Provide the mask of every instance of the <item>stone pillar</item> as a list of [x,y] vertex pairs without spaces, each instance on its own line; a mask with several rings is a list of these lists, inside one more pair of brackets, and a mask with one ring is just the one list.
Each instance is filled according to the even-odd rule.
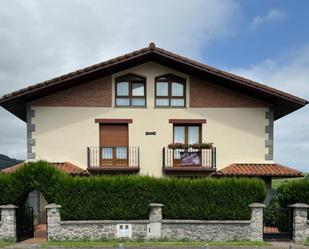
[[14,205],[2,205],[1,207],[0,205],[1,212],[0,231],[0,240],[8,240],[15,241],[17,240],[16,221],[16,210],[18,207]]
[[251,231],[250,240],[253,241],[263,241],[263,208],[265,208],[265,204],[259,203],[253,203],[248,206],[251,208],[251,223],[250,227]]
[[302,242],[306,241],[304,240],[309,237],[309,231],[308,216],[307,218],[309,205],[301,203],[297,203],[287,206],[293,209],[293,225],[292,223],[293,229],[293,240],[296,242]]
[[162,210],[163,204],[155,203],[151,203],[150,205],[151,211],[150,209],[149,219],[149,223],[147,226],[147,238],[161,238],[161,230],[162,214]]
[[53,203],[46,206],[45,206],[47,214],[47,239],[50,241],[55,240],[59,240],[59,239],[61,236],[61,227],[60,220],[61,222],[60,211],[61,205],[58,205]]

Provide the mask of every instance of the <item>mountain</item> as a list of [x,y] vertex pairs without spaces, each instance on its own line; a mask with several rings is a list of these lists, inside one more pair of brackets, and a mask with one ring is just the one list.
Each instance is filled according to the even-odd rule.
[[6,168],[17,164],[23,162],[23,160],[21,160],[13,159],[5,155],[1,154],[0,155],[0,170]]

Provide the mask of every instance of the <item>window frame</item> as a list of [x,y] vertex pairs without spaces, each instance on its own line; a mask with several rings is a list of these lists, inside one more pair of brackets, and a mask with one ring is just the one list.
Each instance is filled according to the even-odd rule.
[[[186,99],[186,79],[179,76],[177,76],[173,74],[164,74],[166,75],[162,75],[155,78],[155,91],[154,106],[158,108],[185,108],[187,100]],[[168,95],[166,96],[158,96],[157,93],[157,83],[161,83],[159,82],[167,82],[168,84]],[[172,83],[174,82],[179,83],[183,85],[183,96],[172,96]],[[183,99],[184,101],[184,105],[180,106],[171,105],[171,100],[174,99]],[[156,101],[158,100],[156,99],[163,99],[168,100],[169,104],[165,106],[161,105],[157,105]]]
[[[142,108],[147,106],[146,85],[147,87],[146,81],[146,77],[140,75],[129,73],[130,74],[123,75],[116,78],[115,79],[115,107],[125,107]],[[144,92],[143,96],[133,96],[133,90],[132,85],[135,83],[142,83],[144,86]],[[118,95],[117,90],[117,84],[121,82],[128,82],[128,95]],[[132,105],[132,100],[135,99],[144,99],[146,104],[142,105]],[[117,105],[117,99],[128,99],[129,101],[129,105]],[[135,79],[138,78],[140,79]]]
[[199,129],[199,142],[197,143],[202,143],[202,124],[187,124],[183,123],[185,124],[174,123],[173,126],[173,143],[175,143],[175,130],[174,128],[178,126],[179,127],[185,127],[185,132],[184,137],[185,139],[184,144],[189,145],[188,142],[188,133],[189,127],[198,127]]

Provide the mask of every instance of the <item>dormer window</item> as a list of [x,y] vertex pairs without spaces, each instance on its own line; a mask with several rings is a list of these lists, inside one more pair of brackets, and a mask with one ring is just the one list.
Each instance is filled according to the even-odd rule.
[[186,98],[185,79],[171,74],[166,75],[155,78],[155,106],[158,107],[185,107],[186,103]]
[[115,106],[121,107],[131,106],[135,106],[139,107],[142,106],[146,106],[146,79],[143,77],[132,74],[129,74],[116,78],[115,85]]

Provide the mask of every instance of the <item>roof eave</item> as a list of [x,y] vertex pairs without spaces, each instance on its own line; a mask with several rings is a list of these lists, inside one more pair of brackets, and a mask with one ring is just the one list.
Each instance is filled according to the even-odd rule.
[[118,71],[149,61],[154,61],[181,71],[195,74],[202,77],[206,76],[213,79],[218,84],[241,91],[247,94],[265,101],[274,106],[275,112],[275,120],[280,118],[303,107],[309,103],[307,100],[295,96],[238,76],[211,67],[172,53],[162,49],[153,47],[149,47],[121,56],[115,58],[108,61],[91,66],[38,84],[3,96],[0,100],[0,105],[24,121],[26,121],[26,104],[34,99],[80,84],[92,78],[99,77]]

